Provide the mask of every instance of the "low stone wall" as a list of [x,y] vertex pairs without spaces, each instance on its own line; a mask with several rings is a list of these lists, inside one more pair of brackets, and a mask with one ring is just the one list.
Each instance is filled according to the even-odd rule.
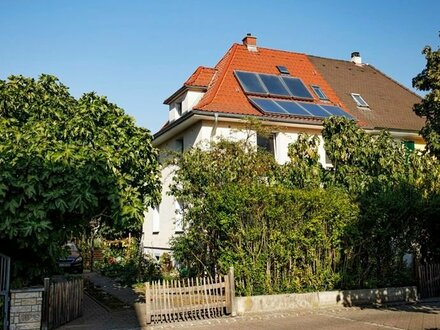
[[242,315],[248,313],[257,313],[273,311],[299,310],[332,307],[346,307],[358,305],[380,303],[405,302],[417,301],[417,291],[416,287],[399,287],[397,288],[369,289],[361,290],[333,291],[293,294],[268,295],[244,297],[236,297],[237,314]]
[[31,329],[40,329],[41,325],[41,315],[43,295],[44,288],[31,288],[27,289],[10,290],[11,297],[10,308],[10,330]]

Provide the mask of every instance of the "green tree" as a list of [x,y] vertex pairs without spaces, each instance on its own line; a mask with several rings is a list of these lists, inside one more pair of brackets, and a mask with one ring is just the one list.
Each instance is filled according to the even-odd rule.
[[400,142],[393,139],[389,133],[383,132],[377,135],[372,135],[365,132],[352,121],[342,118],[334,117],[326,120],[322,134],[325,142],[325,148],[333,165],[325,183],[325,186],[342,186],[359,206],[360,214],[357,224],[353,229],[352,236],[353,255],[346,259],[345,285],[351,287],[369,287],[401,284],[407,276],[402,258],[405,253],[412,252],[416,254],[422,253],[421,259],[426,259],[427,254],[433,256],[438,235],[438,227],[432,225],[437,222],[435,214],[439,214],[438,196],[440,189],[440,169],[438,161],[430,155],[416,151],[410,152]]
[[426,46],[422,52],[425,56],[427,62],[425,69],[414,78],[412,82],[413,86],[419,90],[428,92],[419,104],[415,104],[413,109],[417,115],[426,118],[425,126],[422,128],[421,133],[427,144],[427,149],[440,160],[440,49],[434,50],[429,46]]
[[290,159],[289,163],[282,167],[281,175],[281,179],[285,179],[284,184],[297,188],[316,188],[320,186],[322,182],[323,169],[319,161],[319,150],[320,138],[315,135],[311,136],[304,133],[299,135],[297,140],[289,145],[288,150],[288,155]]
[[123,110],[103,97],[88,93],[77,99],[71,96],[67,87],[63,85],[53,76],[43,75],[37,80],[20,76],[12,76],[0,83],[0,227],[1,250],[13,258],[14,274],[17,283],[32,281],[51,271],[63,241],[89,227],[89,222],[94,219],[115,230],[139,232],[145,208],[158,202],[160,195],[159,168],[156,150],[152,147],[150,132],[137,126],[132,118],[124,114]]

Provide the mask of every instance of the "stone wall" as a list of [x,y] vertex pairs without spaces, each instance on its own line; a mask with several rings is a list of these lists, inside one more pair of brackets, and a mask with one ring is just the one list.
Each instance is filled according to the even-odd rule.
[[27,289],[10,290],[11,297],[10,308],[10,330],[31,329],[40,329],[41,325],[41,319],[43,295],[44,288],[31,288]]

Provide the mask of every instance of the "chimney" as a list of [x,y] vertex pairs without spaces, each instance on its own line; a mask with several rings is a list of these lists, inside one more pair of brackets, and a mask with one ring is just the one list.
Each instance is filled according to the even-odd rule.
[[247,33],[247,34],[243,39],[243,45],[247,46],[248,51],[257,52],[256,37],[251,35],[251,33]]
[[352,62],[357,65],[362,65],[362,59],[360,55],[360,52],[352,52],[351,55],[351,62]]

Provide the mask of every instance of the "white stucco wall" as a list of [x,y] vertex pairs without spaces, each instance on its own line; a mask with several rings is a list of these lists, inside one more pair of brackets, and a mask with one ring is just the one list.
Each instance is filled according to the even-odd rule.
[[[203,92],[197,91],[188,91],[182,95],[172,102],[169,106],[169,121],[172,122],[180,118],[180,116],[193,109],[193,108],[200,100],[204,94]],[[181,103],[181,115],[179,115],[177,109],[176,111],[176,107],[177,103]]]

